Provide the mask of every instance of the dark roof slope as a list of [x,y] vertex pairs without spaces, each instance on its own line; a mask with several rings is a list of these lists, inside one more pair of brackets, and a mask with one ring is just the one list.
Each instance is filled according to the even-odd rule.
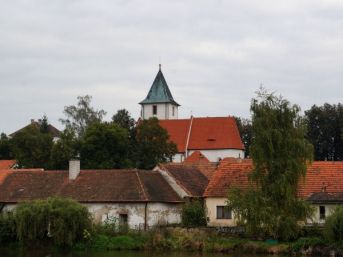
[[161,175],[153,171],[125,170],[83,170],[75,180],[69,180],[68,175],[68,171],[14,171],[10,173],[3,179],[3,183],[0,186],[0,202],[9,202],[14,203],[28,200],[45,199],[48,197],[57,196],[69,197],[81,202],[173,202],[177,203],[182,201],[171,187],[166,183]]
[[167,163],[169,164],[160,165],[160,169],[161,168],[166,171],[169,175],[173,177],[178,184],[187,192],[193,197],[201,197],[203,194],[208,184],[209,180],[196,166],[179,163],[180,164],[172,163]]
[[179,105],[173,98],[166,81],[160,68],[155,78],[147,96],[144,100],[139,103],[142,104],[163,103],[171,103],[176,105],[179,106]]
[[[24,127],[16,131],[9,135],[11,137],[15,136],[18,133],[22,131],[31,126],[33,126],[37,128],[40,128],[40,123],[36,121],[32,121],[31,123]],[[60,137],[61,133],[61,131],[60,131],[56,128],[50,124],[49,124],[47,129],[48,129],[49,134],[53,137]]]

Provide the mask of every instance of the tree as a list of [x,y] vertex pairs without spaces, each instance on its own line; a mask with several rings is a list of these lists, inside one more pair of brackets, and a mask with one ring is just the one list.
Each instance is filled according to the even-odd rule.
[[119,109],[116,114],[112,116],[112,121],[118,125],[119,126],[128,130],[129,131],[133,130],[136,122],[135,121],[130,115],[130,113],[125,109]]
[[145,120],[141,121],[137,128],[137,132],[136,139],[137,143],[136,154],[136,161],[138,168],[147,169],[155,168],[156,164],[168,161],[172,161],[173,157],[177,151],[177,147],[174,143],[169,141],[169,136],[167,131],[159,125],[158,119],[154,118],[150,118],[149,120]]
[[49,133],[49,126],[48,119],[46,115],[43,115],[42,119],[41,119],[39,124],[40,130],[43,133]]
[[254,136],[250,149],[253,162],[253,170],[249,176],[250,184],[251,184],[247,190],[243,191],[237,188],[230,189],[228,204],[238,218],[239,222],[245,225],[248,233],[260,236],[270,236],[279,239],[287,240],[296,237],[299,230],[299,221],[305,221],[311,214],[311,210],[306,202],[297,198],[297,194],[299,182],[306,174],[307,166],[308,162],[312,160],[312,146],[305,138],[306,128],[304,120],[299,115],[300,108],[296,105],[291,105],[287,100],[269,93],[262,88],[258,93],[257,98],[252,100],[251,108],[252,116],[252,129]]
[[252,127],[251,120],[243,118],[238,117],[234,117],[236,121],[239,132],[243,143],[245,147],[245,157],[250,157],[250,147],[252,139]]
[[86,129],[84,135],[81,140],[81,163],[82,167],[89,169],[100,169],[119,168],[123,168],[129,166],[128,153],[128,134],[126,130],[113,123],[91,123]]
[[64,114],[66,115],[67,119],[60,119],[61,123],[65,125],[67,129],[73,129],[80,138],[84,133],[87,126],[93,123],[97,122],[101,122],[105,114],[107,113],[103,110],[96,110],[90,105],[92,97],[88,95],[84,96],[77,96],[78,101],[77,106],[73,105],[64,107]]
[[19,167],[32,168],[48,168],[50,155],[53,144],[53,140],[52,136],[48,133],[41,133],[40,128],[32,124],[31,125],[22,130],[15,134],[11,140],[11,148],[19,166]]
[[315,160],[332,160],[339,161],[343,160],[343,104],[331,105],[326,102],[323,106],[319,106],[313,105],[310,110],[305,111],[305,115],[308,126],[308,130],[307,137],[310,142],[314,145]]
[[204,207],[203,202],[198,199],[194,199],[192,200],[188,200],[182,207],[182,225],[186,227],[197,227],[206,226],[207,224],[206,213]]
[[53,145],[50,158],[50,168],[53,169],[67,169],[68,167],[69,160],[73,158],[77,157],[79,149],[79,141],[76,136],[73,130],[67,129],[65,129],[61,135],[59,140]]
[[0,138],[0,160],[6,160],[11,159],[13,158],[12,153],[10,147],[10,140],[5,133],[1,133]]

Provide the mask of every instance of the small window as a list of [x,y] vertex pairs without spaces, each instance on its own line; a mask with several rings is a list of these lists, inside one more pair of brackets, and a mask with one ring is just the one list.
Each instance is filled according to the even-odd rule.
[[157,115],[157,105],[153,105],[153,115]]
[[175,107],[173,105],[172,110],[172,116],[175,116]]
[[319,217],[322,221],[323,220],[326,218],[326,211],[325,206],[319,206]]
[[228,207],[224,206],[217,206],[217,219],[232,219],[232,215],[231,211]]
[[128,224],[128,215],[126,214],[120,214],[119,217],[119,224],[120,226],[124,226]]

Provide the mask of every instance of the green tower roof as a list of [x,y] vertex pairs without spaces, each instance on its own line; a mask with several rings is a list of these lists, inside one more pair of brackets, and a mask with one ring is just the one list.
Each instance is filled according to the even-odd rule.
[[151,87],[147,96],[144,100],[139,103],[140,104],[145,104],[164,103],[171,103],[175,105],[180,106],[173,98],[166,81],[161,70],[161,64],[158,72]]

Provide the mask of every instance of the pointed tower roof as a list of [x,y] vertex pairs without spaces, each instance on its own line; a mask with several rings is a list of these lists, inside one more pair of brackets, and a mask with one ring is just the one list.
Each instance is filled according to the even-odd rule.
[[161,65],[159,65],[159,70],[156,76],[147,96],[144,100],[139,103],[140,104],[144,104],[163,103],[171,103],[180,106],[173,98],[166,81],[161,70]]

